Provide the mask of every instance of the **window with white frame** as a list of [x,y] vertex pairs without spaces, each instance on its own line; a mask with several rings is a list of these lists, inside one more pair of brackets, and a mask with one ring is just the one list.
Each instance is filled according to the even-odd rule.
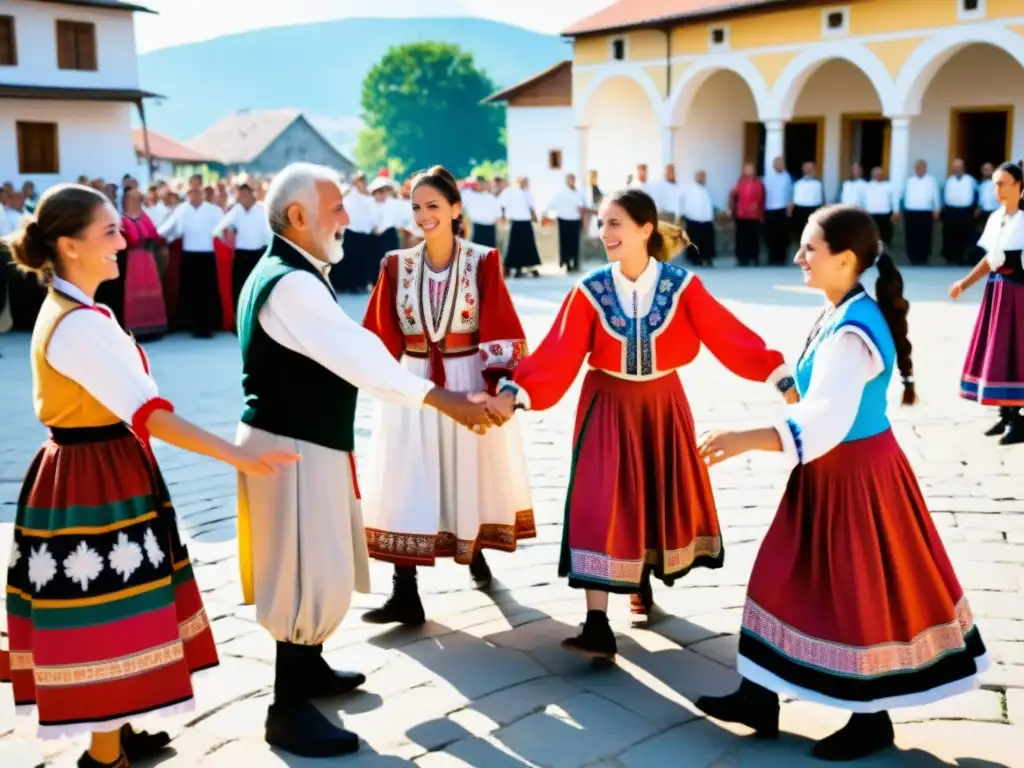
[[823,37],[829,37],[847,35],[849,32],[849,9],[844,7],[833,7],[822,10],[822,33]]
[[969,20],[982,19],[986,17],[986,4],[985,0],[956,0],[958,4],[958,16],[960,20]]
[[726,25],[720,25],[709,28],[709,49],[714,50],[727,50],[729,47],[729,27]]
[[627,57],[626,37],[617,37],[610,40],[611,58],[616,61],[625,61]]

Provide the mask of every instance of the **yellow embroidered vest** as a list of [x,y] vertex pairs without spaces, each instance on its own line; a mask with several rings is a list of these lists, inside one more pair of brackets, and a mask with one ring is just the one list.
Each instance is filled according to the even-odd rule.
[[30,352],[33,381],[33,395],[35,412],[39,420],[48,427],[69,428],[107,426],[122,421],[87,392],[82,386],[56,371],[46,360],[46,351],[51,338],[58,324],[71,311],[92,311],[87,309],[81,309],[82,305],[57,293],[51,289],[43,303],[34,327],[31,341]]

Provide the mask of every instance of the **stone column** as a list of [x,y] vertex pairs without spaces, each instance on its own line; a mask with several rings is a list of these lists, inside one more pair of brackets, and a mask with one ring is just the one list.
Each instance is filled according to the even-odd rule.
[[890,116],[891,128],[890,132],[889,179],[898,199],[901,201],[906,181],[909,175],[910,161],[910,118],[905,116]]
[[772,169],[772,165],[774,158],[784,156],[784,140],[785,122],[781,120],[764,120],[765,132],[765,141],[764,164],[763,172],[766,176]]
[[667,126],[662,129],[662,167],[675,162],[674,151],[674,145],[677,126]]
[[589,189],[589,164],[588,157],[589,135],[589,126],[576,126],[577,140],[577,182],[581,189]]

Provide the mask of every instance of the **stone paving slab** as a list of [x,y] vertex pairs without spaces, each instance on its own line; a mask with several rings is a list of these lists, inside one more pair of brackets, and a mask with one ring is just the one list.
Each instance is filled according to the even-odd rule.
[[[260,738],[271,689],[274,644],[255,621],[254,609],[240,605],[234,521],[234,474],[223,466],[158,444],[156,449],[176,504],[221,654],[222,666],[196,677],[197,703],[194,713],[170,722],[174,748],[158,765],[174,768],[255,768],[333,764],[358,767],[532,766],[758,768],[811,766],[810,743],[843,724],[846,713],[803,702],[782,703],[783,737],[775,744],[749,738],[745,729],[705,719],[691,704],[698,695],[726,693],[735,686],[736,635],[749,573],[786,481],[784,463],[775,455],[746,456],[711,472],[728,551],[724,569],[694,572],[672,589],[654,588],[663,615],[647,629],[631,628],[626,600],[613,599],[610,612],[622,651],[616,668],[601,673],[558,647],[585,617],[581,597],[555,576],[577,383],[560,405],[548,412],[522,415],[539,534],[513,554],[488,555],[497,581],[490,595],[471,590],[467,571],[448,562],[420,572],[429,624],[414,632],[363,625],[358,616],[381,603],[391,584],[388,566],[372,565],[374,595],[356,595],[349,618],[325,646],[329,661],[368,674],[363,692],[321,706],[324,712],[362,735],[361,753],[335,761],[302,760],[273,752]],[[1024,447],[1001,448],[983,434],[994,414],[957,398],[958,374],[981,291],[956,305],[943,297],[958,271],[934,269],[906,271],[920,406],[893,410],[894,428],[916,472],[995,662],[979,689],[936,704],[894,712],[899,747],[859,766],[1024,766],[1024,493],[1020,471]],[[147,346],[160,387],[182,414],[230,440],[240,402],[237,340],[224,334],[207,342],[173,336]],[[712,293],[794,360],[821,302],[804,291],[794,270],[703,270]],[[0,552],[6,552],[21,477],[44,432],[31,415],[26,336],[0,335],[0,425]],[[699,430],[764,423],[778,414],[777,397],[765,386],[735,379],[705,352],[682,375]],[[84,741],[38,742],[17,729],[10,697],[0,691],[0,768],[74,765]],[[533,345],[545,333],[570,284],[566,278],[513,281],[513,293]],[[373,421],[373,402],[362,398],[357,415],[357,457],[366,456]],[[344,298],[343,305],[359,317],[365,300]]]

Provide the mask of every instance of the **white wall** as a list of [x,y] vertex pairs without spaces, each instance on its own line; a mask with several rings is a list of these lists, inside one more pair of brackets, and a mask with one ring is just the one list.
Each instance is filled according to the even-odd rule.
[[[26,180],[32,180],[40,191],[55,183],[73,181],[81,174],[119,183],[124,173],[136,173],[138,165],[131,138],[131,121],[132,105],[89,102],[54,102],[27,100],[2,100],[0,106],[0,182],[10,181],[19,185]],[[18,159],[16,125],[17,121],[58,122],[59,173],[22,175],[18,171]]]
[[[678,181],[685,183],[691,182],[697,169],[707,173],[707,186],[714,205],[722,209],[727,207],[729,193],[742,171],[746,121],[756,122],[758,118],[755,102],[747,85],[738,75],[730,71],[719,71],[711,75],[701,86],[692,101],[687,114],[676,116],[681,126],[675,133],[674,157]],[[651,175],[660,179],[660,171]]]
[[825,63],[808,78],[796,102],[793,118],[808,117],[825,117],[824,148],[819,174],[824,186],[827,201],[832,202],[836,200],[841,182],[848,174],[849,168],[839,166],[842,146],[842,115],[847,114],[880,114],[882,110],[877,92],[868,77],[854,65],[844,60],[832,60]]
[[[565,174],[578,172],[578,154],[577,139],[571,107],[510,107],[507,111],[507,122],[508,160],[511,177],[527,176],[537,205],[542,209],[548,205],[555,194],[564,184]],[[553,150],[560,150],[562,154],[562,169],[553,171],[549,167],[549,153]]]
[[[965,108],[980,106],[1012,105],[1014,109],[1013,122],[1012,153],[1010,158],[1002,158],[1003,148],[993,148],[992,162],[997,163],[1007,160],[1019,160],[1024,154],[1024,71],[1011,56],[1000,49],[985,45],[973,45],[955,54],[936,74],[924,94],[921,115],[912,119],[910,128],[911,150],[911,165],[918,157],[928,162],[930,172],[940,181],[948,174],[948,161],[951,111],[954,107]],[[979,170],[971,167],[967,172],[977,178]]]
[[[94,88],[139,88],[133,13],[15,0],[0,0],[0,14],[14,16],[18,66],[0,68],[0,81],[10,84]],[[91,22],[96,25],[97,71],[60,70],[57,65],[56,22],[62,20]]]
[[[646,92],[634,81],[621,77],[615,77],[602,83],[588,105],[583,124],[587,126],[587,166],[599,173],[598,185],[605,195],[625,186],[627,176],[634,173],[637,165],[643,163],[648,165],[650,179],[660,178],[661,160],[661,131],[659,118]],[[580,181],[585,187],[587,179]]]

